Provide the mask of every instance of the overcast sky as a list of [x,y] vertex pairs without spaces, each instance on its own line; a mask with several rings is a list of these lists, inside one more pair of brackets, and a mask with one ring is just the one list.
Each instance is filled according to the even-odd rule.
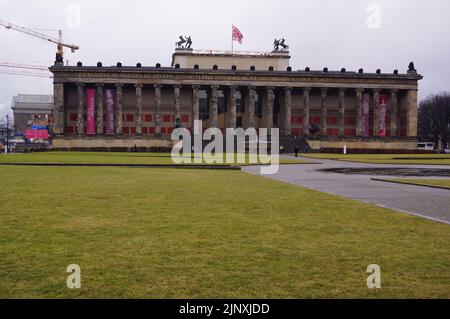
[[[291,65],[295,70],[309,65],[312,69],[321,69],[326,66],[338,70],[343,67],[353,71],[362,67],[368,72],[373,72],[378,68],[385,72],[391,72],[395,69],[405,72],[410,61],[414,61],[417,69],[425,78],[420,83],[420,98],[445,90],[450,92],[450,43],[448,35],[450,28],[450,0],[270,0],[165,0],[159,1],[137,0],[58,0],[0,0],[0,19],[27,27],[63,30],[66,41],[80,46],[80,50],[74,54],[67,50],[65,56],[71,65],[81,60],[85,65],[102,61],[104,65],[112,65],[119,61],[126,65],[135,65],[138,61],[145,65],[170,65],[175,42],[180,34],[192,36],[194,49],[231,49],[231,24],[237,26],[244,35],[243,45],[235,44],[235,50],[271,51],[274,38],[284,37],[290,46]],[[34,63],[48,66],[54,61],[55,45],[15,31],[0,28],[0,62]],[[52,94],[52,83],[50,79],[0,74],[0,116],[9,106],[13,95],[21,93]],[[56,32],[45,30],[41,32],[56,36]]]

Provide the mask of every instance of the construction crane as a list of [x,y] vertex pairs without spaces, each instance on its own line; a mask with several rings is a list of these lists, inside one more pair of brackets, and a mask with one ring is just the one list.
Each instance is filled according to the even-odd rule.
[[49,78],[53,78],[53,76],[42,73],[26,71],[5,70],[4,70],[0,69],[0,74],[17,75],[23,76],[38,77]]
[[57,44],[56,63],[63,63],[64,50],[62,49],[65,47],[70,48],[72,53],[79,49],[79,46],[76,45],[63,43],[62,35],[62,31],[58,30],[59,37],[55,38],[39,32],[33,30],[29,28],[27,28],[5,21],[0,19],[0,25],[6,27],[4,28],[10,29],[30,35],[50,42]]
[[[25,76],[44,77],[48,78],[52,78],[52,74],[49,72],[48,67],[44,66],[33,65],[27,64],[12,63],[6,62],[0,62],[0,74],[20,75]],[[15,70],[17,69],[23,69],[21,70]]]

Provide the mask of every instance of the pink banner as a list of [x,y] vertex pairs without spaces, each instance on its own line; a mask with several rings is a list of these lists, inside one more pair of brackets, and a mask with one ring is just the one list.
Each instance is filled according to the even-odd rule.
[[363,95],[362,112],[362,136],[365,137],[369,137],[369,108],[370,96],[369,94],[365,94]]
[[86,91],[87,105],[87,113],[86,130],[86,134],[94,134],[96,133],[95,124],[95,100],[96,94],[95,89],[87,89]]
[[111,89],[107,89],[105,90],[106,98],[106,134],[114,134],[114,103],[115,91]]
[[383,95],[380,95],[379,100],[379,114],[378,125],[379,129],[378,136],[382,137],[386,137],[386,122],[387,102],[387,96]]
[[28,139],[48,139],[48,131],[46,130],[26,130],[25,133],[25,138]]

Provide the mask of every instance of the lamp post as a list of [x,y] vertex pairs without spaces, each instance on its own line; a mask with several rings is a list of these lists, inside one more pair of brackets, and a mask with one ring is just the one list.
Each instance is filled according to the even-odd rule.
[[7,113],[6,118],[6,141],[5,154],[8,154],[9,144],[9,116]]

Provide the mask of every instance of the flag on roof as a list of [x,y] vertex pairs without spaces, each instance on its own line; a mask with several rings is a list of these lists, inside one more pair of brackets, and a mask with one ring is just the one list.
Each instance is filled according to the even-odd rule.
[[240,42],[238,43],[242,44],[243,36],[241,32],[238,28],[233,25],[232,28],[232,40],[235,41]]

